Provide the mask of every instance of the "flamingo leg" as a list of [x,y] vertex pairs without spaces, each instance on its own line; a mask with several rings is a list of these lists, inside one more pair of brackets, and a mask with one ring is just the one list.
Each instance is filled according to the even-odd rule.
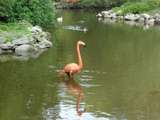
[[71,72],[67,72],[67,75],[70,80],[71,78],[72,80],[73,76],[72,70]]
[[87,110],[85,109],[81,111],[80,108],[80,103],[83,98],[84,97],[82,93],[78,93],[80,94],[77,96],[77,101],[76,110],[79,116],[80,116]]
[[73,77],[73,71],[70,71],[69,74],[69,78],[72,79]]

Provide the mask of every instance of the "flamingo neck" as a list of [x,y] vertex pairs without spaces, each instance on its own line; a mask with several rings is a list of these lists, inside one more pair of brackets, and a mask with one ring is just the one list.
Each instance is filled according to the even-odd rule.
[[77,46],[77,51],[78,61],[78,65],[81,70],[83,67],[82,56],[81,58],[80,47],[78,43]]

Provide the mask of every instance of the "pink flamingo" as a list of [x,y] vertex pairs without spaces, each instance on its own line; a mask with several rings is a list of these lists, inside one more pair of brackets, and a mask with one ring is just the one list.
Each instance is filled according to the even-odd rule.
[[61,74],[62,74],[66,73],[67,74],[69,78],[73,78],[73,75],[77,73],[81,72],[81,71],[83,67],[83,63],[80,51],[80,47],[83,46],[85,46],[85,43],[82,41],[78,41],[77,44],[76,48],[77,52],[78,60],[78,64],[74,63],[72,63],[66,64],[61,72]]

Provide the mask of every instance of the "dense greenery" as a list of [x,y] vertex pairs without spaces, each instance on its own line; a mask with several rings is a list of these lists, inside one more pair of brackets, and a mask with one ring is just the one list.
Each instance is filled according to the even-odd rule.
[[[110,8],[115,6],[119,6],[124,3],[128,1],[129,2],[134,1],[138,1],[136,0],[80,0],[79,2],[75,4],[75,6],[82,7],[91,7],[102,8],[100,7]],[[63,1],[65,0],[61,0],[59,1]]]
[[53,9],[53,5],[52,0],[0,0],[0,16],[1,20],[6,21],[13,21],[22,20],[26,20],[33,24],[47,24],[52,22],[53,20],[54,14]]
[[152,10],[157,8],[160,7],[160,0],[142,0],[144,1],[134,2],[128,2],[119,7],[113,8],[114,11],[120,13],[120,14],[133,13],[140,13]]
[[31,35],[31,32],[28,28],[33,26],[29,23],[25,21],[20,21],[22,22],[14,23],[16,22],[12,23],[4,23],[0,22],[0,38],[5,38],[5,42],[9,42],[13,40],[11,39],[14,39],[18,38],[22,36],[31,37],[32,33]]
[[80,3],[82,6],[88,7],[92,6],[90,7],[107,7],[116,5],[120,4],[125,0],[81,0]]

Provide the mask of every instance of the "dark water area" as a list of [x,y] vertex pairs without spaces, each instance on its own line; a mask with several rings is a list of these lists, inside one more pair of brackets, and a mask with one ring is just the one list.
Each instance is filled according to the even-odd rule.
[[[112,23],[103,23],[98,21],[95,16],[97,12],[93,11],[86,12],[75,10],[71,11],[67,10],[58,12],[63,15],[63,22],[58,24],[54,27],[51,26],[47,29],[52,33],[54,46],[50,49],[42,54],[39,58],[26,61],[16,61],[0,62],[0,120],[159,120],[160,116],[159,112],[160,110],[160,60],[160,29],[155,27],[145,30],[141,27],[133,27],[120,23],[110,24]],[[63,68],[66,63],[77,62],[76,50],[75,47],[77,40],[81,40],[86,43],[87,47],[81,49],[82,56],[84,63],[84,68],[81,73],[77,74],[72,81],[67,81],[67,76],[64,81],[59,77],[57,71]],[[79,115],[77,108],[78,104],[80,107],[80,111],[86,110]]]

